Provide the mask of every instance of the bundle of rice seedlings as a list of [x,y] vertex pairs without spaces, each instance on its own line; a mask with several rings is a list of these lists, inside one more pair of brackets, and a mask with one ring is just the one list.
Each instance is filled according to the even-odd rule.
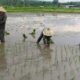
[[34,30],[30,33],[33,38],[35,38],[36,30],[37,29],[32,29]]

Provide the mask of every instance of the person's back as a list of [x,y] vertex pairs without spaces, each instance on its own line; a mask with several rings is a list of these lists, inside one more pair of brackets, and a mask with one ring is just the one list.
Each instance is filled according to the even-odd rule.
[[1,42],[4,42],[4,38],[5,28],[6,20],[7,18],[5,9],[1,6],[0,7],[0,38]]
[[43,37],[43,41],[45,45],[46,44],[49,45],[51,36],[53,35],[53,30],[49,28],[44,28],[40,36],[37,41],[38,44],[41,40]]
[[6,18],[7,18],[5,9],[1,6],[0,7],[0,29],[5,29]]
[[6,13],[2,12],[0,12],[0,29],[5,29],[6,17]]

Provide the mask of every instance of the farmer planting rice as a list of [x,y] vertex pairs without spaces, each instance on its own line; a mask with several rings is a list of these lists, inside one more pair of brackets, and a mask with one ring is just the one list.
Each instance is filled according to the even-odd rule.
[[52,35],[54,34],[52,29],[50,28],[44,28],[42,32],[37,41],[38,45],[41,40],[43,37],[43,41],[46,46],[50,46],[50,43]]

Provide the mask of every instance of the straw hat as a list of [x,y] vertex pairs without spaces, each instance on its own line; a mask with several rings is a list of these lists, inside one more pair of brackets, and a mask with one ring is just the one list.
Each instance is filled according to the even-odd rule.
[[43,30],[43,34],[46,36],[52,36],[54,34],[52,29],[50,28],[46,28]]
[[1,5],[0,8],[0,12],[6,12],[6,11]]

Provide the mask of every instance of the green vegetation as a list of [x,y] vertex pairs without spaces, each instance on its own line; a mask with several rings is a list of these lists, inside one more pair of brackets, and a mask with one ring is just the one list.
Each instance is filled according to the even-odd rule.
[[5,35],[10,35],[10,33],[6,31],[5,30]]
[[[51,2],[42,1],[38,0],[0,0],[0,4],[3,5],[8,12],[49,12],[62,13],[80,13],[80,2],[74,2],[60,3],[58,2],[55,4],[54,0]],[[71,8],[73,7],[69,8],[65,8],[66,5],[70,5],[79,6],[79,8]]]
[[33,29],[33,30],[30,34],[34,39],[36,34],[36,29]]
[[32,6],[20,7],[16,7],[8,6],[4,8],[8,11],[6,12],[49,12],[62,13],[80,13],[80,8],[66,8],[60,7],[46,6],[47,7],[43,6],[36,6],[38,7]]

